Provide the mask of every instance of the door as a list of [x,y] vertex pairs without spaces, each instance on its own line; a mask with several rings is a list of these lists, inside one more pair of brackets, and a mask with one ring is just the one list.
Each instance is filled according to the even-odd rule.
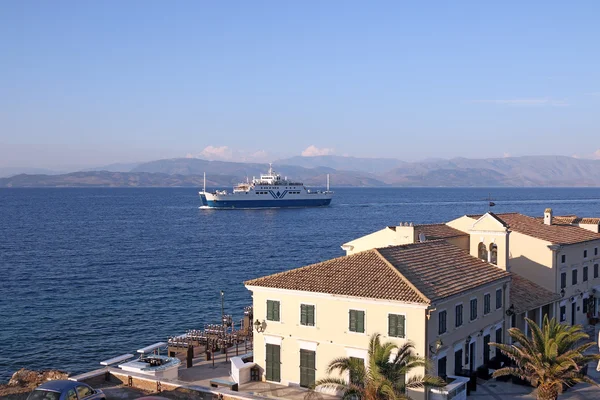
[[313,351],[300,349],[300,386],[308,388],[312,386],[315,382],[315,372],[316,368],[315,363],[315,352]]
[[[496,332],[495,339],[496,343],[502,343],[502,329],[497,329]],[[499,349],[499,348],[496,347],[495,350],[495,356],[498,357],[499,357],[501,353]]]
[[280,346],[278,345],[266,344],[266,380],[274,382],[280,382],[280,371],[281,367],[280,362]]
[[571,311],[571,325],[575,325],[576,323],[576,302],[572,302]]
[[471,342],[469,346],[469,368],[470,372],[473,372],[475,368],[474,362],[475,364],[476,351],[475,353],[476,347],[476,343],[475,342]]
[[490,348],[489,344],[490,340],[490,335],[488,334],[483,337],[483,359],[484,365],[487,365],[489,361],[489,354]]
[[454,361],[454,374],[456,375],[460,375],[462,370],[463,363],[462,359],[463,355],[463,350],[461,349],[456,351],[455,350]]

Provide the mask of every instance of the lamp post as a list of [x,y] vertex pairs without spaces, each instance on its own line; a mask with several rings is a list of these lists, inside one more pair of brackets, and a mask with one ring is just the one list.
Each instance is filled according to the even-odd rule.
[[221,298],[221,304],[222,318],[223,324],[224,322],[224,291],[221,290],[220,292]]

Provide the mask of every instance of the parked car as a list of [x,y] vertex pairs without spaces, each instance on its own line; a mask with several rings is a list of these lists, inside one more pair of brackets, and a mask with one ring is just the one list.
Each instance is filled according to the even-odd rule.
[[79,382],[67,380],[56,380],[52,381],[49,381],[41,385],[37,388],[28,396],[27,400],[101,400],[107,399],[101,389],[92,389],[89,385]]

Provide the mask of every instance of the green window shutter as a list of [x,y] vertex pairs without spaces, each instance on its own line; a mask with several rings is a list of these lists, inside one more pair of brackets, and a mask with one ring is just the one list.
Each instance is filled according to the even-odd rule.
[[307,310],[307,306],[303,304],[301,306],[301,325],[308,325]]
[[398,321],[397,330],[397,336],[403,338],[405,337],[405,316],[403,315],[398,315],[397,317]]
[[397,315],[392,314],[388,314],[388,336],[392,337],[396,337],[397,335],[397,323],[398,325],[397,319]]
[[307,307],[307,324],[310,326],[315,326],[315,320],[314,313],[315,309],[314,305],[310,305],[308,306]]
[[349,331],[355,332],[356,330],[356,313],[354,310],[350,310],[349,313]]
[[267,320],[273,320],[273,301],[269,300],[267,300]]
[[357,311],[357,332],[363,333],[365,332],[364,323],[364,315],[365,315],[364,311]]
[[273,321],[280,321],[280,305],[279,301],[274,301],[273,304]]

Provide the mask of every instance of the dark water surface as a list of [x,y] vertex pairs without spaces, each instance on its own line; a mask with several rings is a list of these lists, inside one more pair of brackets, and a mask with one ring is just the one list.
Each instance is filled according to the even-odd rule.
[[342,255],[340,244],[402,220],[417,223],[443,222],[465,214],[487,212],[487,197],[490,192],[496,203],[495,212],[515,211],[541,217],[545,207],[552,207],[556,214],[600,215],[600,189],[338,189],[331,207],[312,209],[224,211],[199,209],[197,190],[180,188],[160,189],[127,189],[88,188],[84,189],[0,189],[0,383],[18,368],[60,368],[75,373],[98,367],[100,361],[150,344],[218,320],[220,313],[219,290],[225,290],[225,309],[240,319],[242,308],[252,300],[242,281]]

